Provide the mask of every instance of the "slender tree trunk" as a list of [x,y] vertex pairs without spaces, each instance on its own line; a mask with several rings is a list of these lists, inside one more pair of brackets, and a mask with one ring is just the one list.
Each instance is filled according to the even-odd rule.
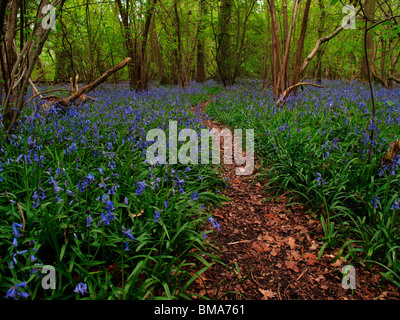
[[[319,0],[318,5],[319,3],[320,12],[321,16],[320,21],[318,28],[318,38],[320,38],[323,36],[324,24],[324,23],[326,16],[325,6],[324,5],[323,0]],[[316,76],[317,80],[316,80],[319,85],[322,81],[322,58],[324,51],[320,49],[317,53],[316,57],[317,61],[316,60],[317,65]]]
[[[202,82],[206,81],[205,58],[205,38],[204,31],[206,27],[204,20],[204,18],[202,18],[200,22],[199,29],[199,33],[197,43],[197,70],[196,79],[198,82]],[[206,4],[205,0],[200,0],[199,3],[199,8],[202,13],[202,17],[207,14]]]
[[[295,71],[293,84],[295,84],[299,82],[301,74],[302,57],[307,27],[309,11],[311,2],[311,0],[307,0],[305,6],[300,35],[298,43],[296,58],[295,67]],[[297,88],[299,87],[295,87],[294,90],[294,95],[298,94],[297,93]]]
[[224,85],[225,86],[232,85],[233,76],[232,63],[231,40],[231,18],[232,12],[233,0],[222,0],[221,2],[219,16],[218,18],[219,22],[219,28],[218,43],[217,56],[216,60],[221,79]]
[[[372,21],[374,17],[375,8],[376,4],[376,0],[366,0],[366,3],[364,11],[366,15],[365,19]],[[374,49],[374,42],[372,36],[372,32],[368,32],[367,34],[366,41],[366,47],[368,54],[368,61],[372,62],[372,57]],[[360,74],[361,80],[366,81],[368,81],[368,73],[367,58],[364,52],[363,53],[361,61],[361,67]],[[369,24],[365,24],[366,27]]]

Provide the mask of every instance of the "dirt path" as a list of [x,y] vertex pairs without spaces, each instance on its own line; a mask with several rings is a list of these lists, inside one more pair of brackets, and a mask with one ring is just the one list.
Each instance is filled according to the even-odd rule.
[[[220,258],[229,267],[216,263],[191,287],[191,292],[205,295],[213,299],[244,299],[259,300],[277,299],[281,300],[302,299],[399,299],[399,289],[384,279],[379,273],[379,269],[375,267],[367,269],[360,265],[356,265],[356,290],[342,289],[342,258],[332,264],[331,259],[337,254],[331,250],[326,250],[319,261],[316,257],[323,243],[321,239],[323,234],[320,222],[314,219],[300,204],[286,208],[287,200],[284,195],[269,201],[264,201],[271,196],[264,187],[265,182],[259,182],[254,177],[258,171],[258,164],[256,159],[255,169],[250,176],[237,176],[235,172],[236,164],[221,166],[221,172],[231,186],[224,191],[224,195],[232,200],[222,208],[216,209],[212,216],[220,223],[220,229],[215,238],[220,247]],[[223,127],[220,123],[210,120],[204,113],[205,107],[211,100],[191,108],[193,112],[200,115],[206,127],[222,129]]]

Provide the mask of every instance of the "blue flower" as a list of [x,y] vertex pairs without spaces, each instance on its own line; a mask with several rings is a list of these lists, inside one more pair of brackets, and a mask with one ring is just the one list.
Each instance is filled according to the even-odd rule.
[[18,284],[17,284],[10,288],[7,292],[5,298],[12,298],[16,300],[19,296],[23,296],[21,297],[26,298],[29,296],[29,293],[25,292],[19,292],[19,288],[25,288],[26,286],[26,281],[23,282]]
[[371,201],[372,205],[373,204],[375,208],[378,208],[378,202],[380,202],[379,198],[376,194],[373,199]]
[[395,200],[390,209],[393,210],[397,210],[395,209],[399,210],[400,209],[400,205],[398,200]]
[[317,172],[316,173],[317,177],[318,176],[315,180],[317,183],[317,185],[321,185],[321,183],[324,184],[326,183],[326,181],[322,179],[321,174]]
[[158,220],[160,217],[160,212],[156,211],[155,212],[154,222],[158,222]]
[[94,174],[89,173],[87,177],[86,177],[88,184],[92,184],[94,182],[95,178],[93,175]]
[[126,236],[132,241],[136,240],[135,239],[135,238],[132,234],[130,229],[124,232],[125,237]]
[[220,231],[220,226],[218,222],[216,221],[211,217],[210,216],[207,220],[212,223],[212,227],[215,228],[217,228],[218,231]]
[[101,214],[102,220],[105,225],[108,225],[113,221],[114,217],[112,213],[110,213],[106,215],[102,212]]
[[125,197],[123,203],[126,205],[130,204],[129,203],[129,201],[127,197]]
[[198,199],[199,195],[199,193],[198,192],[194,192],[191,196],[191,200],[194,201]]
[[128,242],[125,242],[125,251],[130,251]]
[[145,183],[145,181],[141,182],[140,183],[137,179],[137,185],[136,194],[135,192],[136,196],[137,196],[144,193],[142,192],[144,191],[146,186],[148,186]]
[[18,245],[17,240],[15,237],[13,240],[12,246],[17,247]]
[[85,283],[80,282],[76,287],[74,291],[76,293],[81,293],[83,296],[86,291],[87,293],[87,284]]
[[89,214],[87,219],[87,223],[86,226],[89,227],[90,227],[90,223],[92,222],[92,218],[90,214]]
[[14,234],[15,237],[19,237],[21,235],[20,230],[17,229],[20,229],[24,226],[22,225],[17,223],[13,223],[12,226],[12,227]]

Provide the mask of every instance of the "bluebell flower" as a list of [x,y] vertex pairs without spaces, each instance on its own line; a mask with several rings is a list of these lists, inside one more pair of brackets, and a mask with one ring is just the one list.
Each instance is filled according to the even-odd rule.
[[33,208],[37,208],[39,205],[39,197],[37,193],[37,191],[34,191],[33,197],[32,195],[33,200],[35,200],[34,205],[33,203]]
[[125,197],[123,203],[126,205],[130,204],[129,203],[129,201],[127,197]]
[[12,298],[16,300],[19,297],[27,298],[30,295],[26,292],[19,292],[19,288],[25,288],[26,286],[26,281],[23,282],[18,284],[17,284],[10,288],[7,292],[5,298]]
[[191,196],[191,200],[194,201],[198,199],[199,197],[199,193],[198,192],[194,192]]
[[90,227],[90,223],[92,222],[92,218],[90,214],[89,214],[87,218],[87,222],[86,226],[89,227]]
[[156,211],[155,212],[154,222],[158,222],[158,220],[160,217],[160,212]]
[[393,210],[398,210],[400,209],[400,205],[398,200],[396,199],[392,205],[390,209]]
[[109,225],[114,219],[114,215],[111,212],[106,215],[102,212],[101,214],[102,220],[105,225]]
[[94,174],[89,173],[87,177],[86,177],[88,184],[92,184],[94,182],[95,178],[93,175]]
[[375,208],[378,208],[378,202],[380,202],[379,198],[376,194],[373,199],[371,201],[372,205],[373,204]]
[[20,230],[17,229],[22,229],[23,225],[22,225],[18,223],[14,223],[13,222],[12,227],[14,234],[15,237],[19,237],[21,235]]
[[317,178],[315,180],[317,183],[317,185],[321,185],[321,183],[324,184],[326,183],[326,181],[322,179],[321,174],[317,172],[316,171]]
[[128,242],[125,242],[125,251],[130,251]]
[[220,231],[220,226],[218,222],[216,221],[211,217],[210,216],[207,220],[212,223],[212,227],[215,228],[217,228],[218,231]]
[[111,170],[115,169],[116,165],[114,161],[112,161],[108,163],[108,167],[112,169]]
[[18,239],[14,238],[12,244],[12,246],[17,247],[18,245],[17,240]]
[[141,182],[140,183],[137,179],[137,188],[135,193],[136,195],[137,196],[144,193],[142,192],[144,191],[146,186],[148,186],[145,183],[145,181]]
[[124,232],[125,237],[126,236],[132,241],[136,240],[135,239],[135,238],[132,234],[130,229]]
[[76,293],[81,293],[83,296],[86,291],[87,293],[87,284],[85,283],[80,282],[76,287],[74,291]]

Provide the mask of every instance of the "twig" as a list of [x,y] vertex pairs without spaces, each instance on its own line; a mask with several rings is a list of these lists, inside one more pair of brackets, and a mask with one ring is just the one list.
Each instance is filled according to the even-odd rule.
[[239,241],[227,243],[227,245],[232,245],[240,243],[249,242],[252,240],[242,240],[240,241]]
[[[63,91],[70,92],[70,90],[64,89],[53,89],[51,90],[45,91],[41,93],[36,94],[27,100],[24,104],[25,105],[30,101],[39,96],[43,96],[41,95],[57,91]],[[41,99],[45,99],[47,97],[40,97]]]
[[21,229],[22,233],[23,233],[25,229],[25,220],[23,212],[21,207],[19,203],[17,203],[17,205],[20,211],[23,224],[22,231]]

